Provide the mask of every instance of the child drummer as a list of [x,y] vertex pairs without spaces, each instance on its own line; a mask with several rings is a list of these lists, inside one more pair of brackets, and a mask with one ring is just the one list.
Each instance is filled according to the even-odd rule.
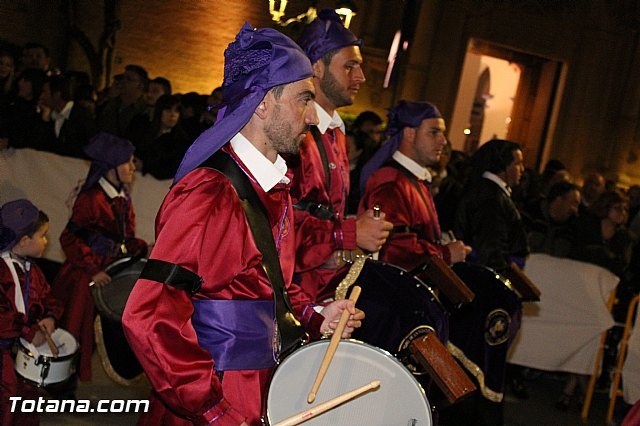
[[46,339],[41,329],[46,329],[47,334],[53,333],[56,321],[62,315],[62,304],[50,294],[50,288],[43,273],[33,259],[41,257],[47,245],[47,234],[50,219],[27,199],[19,199],[4,204],[0,209],[0,251],[2,259],[0,263],[0,373],[1,377],[0,392],[0,425],[35,425],[39,423],[37,413],[11,413],[11,396],[19,396],[25,399],[37,399],[37,387],[17,377],[12,356],[12,349],[20,337],[36,346],[45,343]]

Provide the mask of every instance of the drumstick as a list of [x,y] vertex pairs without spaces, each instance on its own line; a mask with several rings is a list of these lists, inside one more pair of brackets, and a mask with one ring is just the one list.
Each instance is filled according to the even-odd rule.
[[292,426],[300,424],[336,407],[350,400],[358,397],[372,390],[376,390],[380,385],[380,380],[373,380],[368,384],[354,390],[345,393],[316,406],[301,412],[277,423],[275,426]]
[[56,345],[48,331],[44,325],[40,324],[40,327],[39,325],[41,331],[44,335],[48,345],[54,357],[58,357],[59,351]]
[[[309,394],[307,400],[308,403],[312,403],[315,399],[317,392],[335,353],[343,331],[348,321],[350,313],[345,309],[342,313],[340,320],[333,334],[329,345],[319,368],[315,381]],[[353,286],[349,300],[353,301],[355,305],[361,291],[361,287],[357,286]]]
[[[373,206],[373,216],[374,220],[379,220],[380,218],[381,209],[380,205],[377,204]],[[379,252],[374,252],[372,255],[372,259],[374,260],[378,260],[379,256]]]

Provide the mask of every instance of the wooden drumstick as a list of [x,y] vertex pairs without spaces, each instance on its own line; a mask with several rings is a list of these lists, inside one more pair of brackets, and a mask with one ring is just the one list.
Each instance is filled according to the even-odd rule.
[[44,325],[40,324],[39,326],[40,330],[43,334],[51,351],[53,356],[56,357],[59,355],[59,351],[56,345],[48,331]]
[[358,397],[372,390],[375,390],[380,387],[380,380],[373,380],[368,384],[361,387],[338,396],[323,403],[292,416],[279,422],[275,426],[292,426],[300,424],[336,407],[348,401]]
[[[319,368],[315,381],[309,394],[307,400],[308,403],[312,403],[315,399],[317,392],[335,353],[345,327],[348,321],[350,315],[349,311],[345,309],[342,313],[341,317],[332,337],[326,352]],[[361,287],[355,285],[352,289],[349,299],[355,303],[356,303],[361,291]]]

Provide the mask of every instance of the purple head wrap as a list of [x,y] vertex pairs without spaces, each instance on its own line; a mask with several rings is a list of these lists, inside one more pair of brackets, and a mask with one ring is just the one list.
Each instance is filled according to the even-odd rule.
[[31,232],[39,217],[39,209],[29,201],[25,199],[18,199],[4,204],[0,209],[0,251],[4,251],[11,248],[24,236]]
[[332,9],[322,9],[318,14],[317,18],[305,28],[298,42],[313,64],[329,52],[349,46],[362,46],[362,40],[357,38],[352,32],[345,28],[338,14]]
[[360,177],[360,184],[361,192],[364,192],[365,187],[368,177],[385,163],[391,157],[401,144],[402,140],[402,130],[406,127],[416,128],[420,126],[421,122],[426,119],[437,118],[442,118],[442,115],[435,105],[428,102],[419,102],[400,100],[397,105],[389,110],[388,116],[387,141],[383,143],[369,161],[363,166]]
[[311,63],[299,46],[284,34],[269,28],[255,29],[246,23],[225,51],[225,60],[223,90],[223,107],[219,110],[217,119],[214,125],[199,136],[186,153],[174,178],[174,183],[201,164],[243,128],[267,93],[273,87],[312,77]]
[[106,132],[100,132],[93,137],[83,149],[85,153],[92,161],[90,169],[84,184],[83,189],[91,188],[107,171],[129,161],[135,150],[133,144],[127,140]]

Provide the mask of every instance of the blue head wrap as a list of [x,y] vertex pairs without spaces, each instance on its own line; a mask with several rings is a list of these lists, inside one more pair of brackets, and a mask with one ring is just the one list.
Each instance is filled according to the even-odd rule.
[[243,128],[267,93],[273,87],[312,77],[311,63],[299,46],[284,34],[269,28],[255,29],[246,23],[225,51],[225,61],[223,91],[223,106],[218,112],[218,118],[213,126],[201,134],[187,151],[175,176],[174,183],[201,164]]
[[363,166],[360,177],[360,188],[363,193],[368,177],[379,168],[390,158],[400,145],[402,140],[402,130],[406,127],[410,127],[414,128],[419,127],[422,121],[426,119],[437,118],[443,118],[436,106],[428,102],[419,102],[400,100],[397,105],[389,110],[388,116],[387,141],[383,143],[369,161]]
[[352,32],[345,28],[338,14],[332,9],[323,9],[318,13],[318,17],[305,28],[298,42],[313,64],[327,53],[348,46],[362,46],[362,40],[357,38]]
[[83,149],[86,155],[92,160],[90,169],[82,189],[91,188],[108,170],[116,168],[120,165],[129,161],[135,150],[135,148],[130,141],[106,132],[101,132],[93,136],[90,141]]
[[0,209],[0,251],[9,250],[24,236],[31,232],[39,217],[39,209],[29,201],[25,199],[18,199],[4,204]]

